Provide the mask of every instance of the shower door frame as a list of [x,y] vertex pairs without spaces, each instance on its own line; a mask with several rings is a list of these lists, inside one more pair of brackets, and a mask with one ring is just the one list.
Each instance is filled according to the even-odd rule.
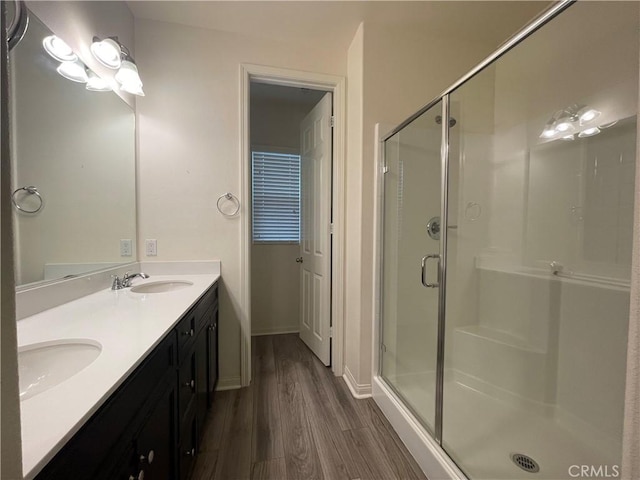
[[[444,394],[444,351],[446,316],[447,237],[448,225],[449,138],[450,94],[500,58],[578,0],[561,0],[550,7],[503,44],[489,56],[430,102],[389,132],[382,136],[379,124],[376,131],[379,166],[376,170],[375,187],[375,257],[374,268],[375,282],[373,338],[373,370],[372,388],[373,396],[423,470],[434,469],[439,477],[463,479],[467,478],[442,447]],[[393,386],[386,382],[382,376],[383,338],[383,287],[384,209],[385,186],[384,177],[387,170],[385,155],[386,142],[435,105],[442,100],[441,181],[441,220],[438,271],[438,294],[437,344],[435,428],[433,432],[407,408]],[[424,443],[432,448],[430,452],[424,452]]]

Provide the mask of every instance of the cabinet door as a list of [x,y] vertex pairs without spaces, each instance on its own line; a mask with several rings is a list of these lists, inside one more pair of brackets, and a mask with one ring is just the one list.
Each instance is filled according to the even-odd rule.
[[208,328],[204,328],[199,334],[196,340],[195,351],[196,373],[196,418],[198,437],[200,437],[203,431],[204,422],[207,412],[208,386]]
[[207,329],[207,348],[208,368],[207,395],[209,407],[212,404],[215,390],[219,376],[218,351],[218,330],[219,332],[218,321],[219,316],[217,304],[212,313],[210,323]]
[[176,426],[175,414],[176,410],[176,390],[174,382],[167,390],[151,413],[143,428],[139,433],[136,442],[136,448],[138,467],[137,471],[133,473],[135,479],[139,477],[139,472],[144,471],[144,480],[172,480],[175,476]]
[[192,349],[181,365],[179,371],[179,393],[178,397],[179,411],[179,421],[183,422],[187,414],[188,410],[192,407],[192,403],[195,397],[196,387],[196,358],[195,349]]
[[187,421],[184,422],[183,428],[181,434],[181,443],[178,452],[179,473],[178,480],[187,480],[190,476],[191,472],[193,468],[196,454],[196,445],[197,429],[196,424],[195,411],[192,409]]

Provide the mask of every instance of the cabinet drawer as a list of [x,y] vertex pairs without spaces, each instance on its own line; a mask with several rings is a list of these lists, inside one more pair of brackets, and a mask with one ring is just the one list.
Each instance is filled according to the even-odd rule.
[[181,362],[184,357],[190,349],[195,339],[196,329],[196,309],[192,309],[178,324],[176,330],[178,337],[178,355]]
[[178,449],[179,480],[184,480],[188,479],[193,468],[197,451],[197,431],[195,413],[195,409],[191,409],[189,412],[188,419],[184,423],[181,432],[181,438],[180,445]]
[[218,289],[217,284],[209,289],[201,298],[195,308],[196,322],[196,330],[198,332],[207,325],[208,325],[209,313],[212,306],[218,302]]

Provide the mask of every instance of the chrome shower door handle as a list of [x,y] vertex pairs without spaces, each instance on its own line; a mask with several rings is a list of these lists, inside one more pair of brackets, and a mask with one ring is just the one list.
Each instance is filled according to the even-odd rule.
[[421,264],[421,281],[424,287],[431,288],[438,288],[440,284],[436,283],[428,283],[427,280],[426,266],[429,259],[435,259],[440,260],[440,254],[429,254],[422,257]]

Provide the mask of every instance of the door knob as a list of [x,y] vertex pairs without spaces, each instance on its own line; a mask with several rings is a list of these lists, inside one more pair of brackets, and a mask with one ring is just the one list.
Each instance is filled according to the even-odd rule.
[[297,257],[295,261],[298,263],[303,263],[303,258],[301,257]]

